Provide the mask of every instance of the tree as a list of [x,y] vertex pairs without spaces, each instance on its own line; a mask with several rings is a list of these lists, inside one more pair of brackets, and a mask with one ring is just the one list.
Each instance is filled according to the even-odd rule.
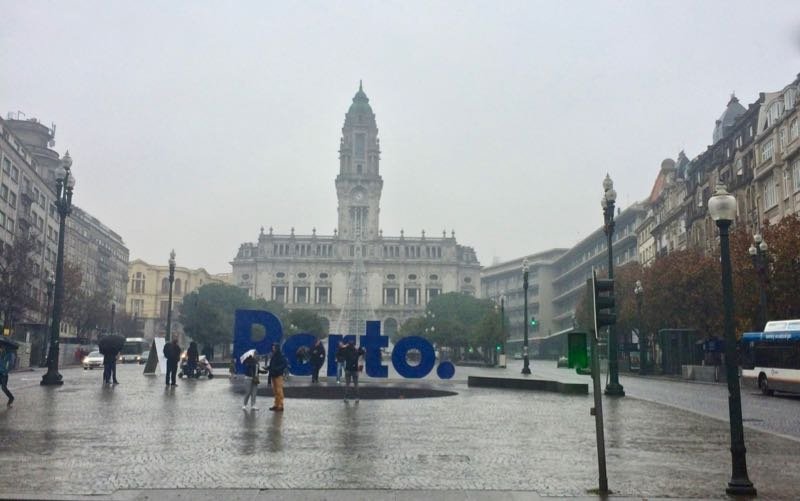
[[286,316],[286,322],[282,322],[285,332],[289,335],[301,332],[314,334],[318,339],[326,336],[328,332],[322,318],[312,311],[303,309],[296,309],[288,312]]
[[213,283],[204,285],[184,297],[183,302],[179,310],[179,320],[183,327],[184,332],[195,341],[204,345],[213,345],[231,342],[234,324],[234,317],[236,309],[254,309],[257,303],[249,297],[246,291],[238,287],[230,285]]
[[454,292],[437,296],[428,303],[428,311],[431,313],[429,323],[434,329],[430,336],[431,340],[439,345],[454,348],[465,348],[471,346],[480,346],[487,339],[481,335],[481,322],[487,314],[494,311],[495,305],[490,299],[478,299],[472,296]]
[[396,332],[391,340],[394,344],[401,338],[413,335],[416,335],[426,337],[430,341],[434,342],[434,336],[425,332],[425,329],[431,326],[430,322],[424,317],[414,317],[406,320]]
[[38,304],[32,297],[30,287],[31,282],[36,276],[32,255],[41,246],[32,235],[27,232],[20,232],[15,238],[12,244],[0,245],[0,309],[4,317],[4,328],[10,327],[23,317],[26,311],[37,308]]

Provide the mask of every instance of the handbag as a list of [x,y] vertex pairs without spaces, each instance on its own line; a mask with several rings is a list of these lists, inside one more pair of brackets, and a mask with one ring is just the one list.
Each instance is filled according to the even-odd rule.
[[258,376],[257,375],[252,378],[252,383],[256,385],[258,385],[260,382],[260,380]]

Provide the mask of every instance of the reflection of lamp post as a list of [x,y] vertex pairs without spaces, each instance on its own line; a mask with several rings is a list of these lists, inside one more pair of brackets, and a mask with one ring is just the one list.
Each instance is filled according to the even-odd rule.
[[51,304],[53,293],[54,283],[54,278],[52,272],[47,270],[45,279],[47,300],[45,314],[45,331],[42,336],[42,342],[40,356],[40,367],[45,367],[47,364],[46,360],[47,356],[47,334],[49,333],[50,325],[50,316]]
[[734,307],[733,302],[732,277],[729,242],[729,228],[736,214],[737,207],[735,197],[727,192],[724,185],[720,183],[708,203],[708,210],[719,229],[721,252],[721,268],[723,299],[726,377],[729,393],[729,416],[731,440],[732,472],[726,491],[728,495],[756,495],[756,490],[748,477],[746,462],[746,450],[744,442],[739,375],[738,374],[738,354],[736,348],[736,339],[734,331],[733,316]]
[[[604,231],[607,237],[608,257],[608,278],[613,281],[613,244],[612,239],[615,225],[614,218],[614,212],[616,196],[616,192],[613,188],[613,182],[608,173],[603,182],[604,195],[601,200],[604,216]],[[619,383],[618,366],[618,345],[616,336],[612,324],[608,328],[608,347],[609,355],[608,360],[610,381],[605,388],[605,394],[617,396],[625,396],[623,386]]]
[[531,371],[529,366],[528,343],[528,285],[529,272],[528,267],[528,260],[525,258],[522,265],[523,277],[524,313],[524,317],[523,321],[524,327],[523,361],[523,367],[521,373],[525,375],[530,375]]
[[172,306],[173,287],[174,279],[175,265],[176,267],[175,257],[175,253],[174,249],[170,252],[169,267],[169,274],[168,278],[169,284],[168,307],[167,317],[166,334],[166,342],[169,343],[171,339],[171,328]]
[[767,300],[768,270],[768,258],[767,254],[768,246],[759,233],[754,236],[754,242],[750,247],[748,251],[752,258],[753,264],[758,275],[759,291],[759,315],[758,324],[754,329],[762,332],[768,320]]
[[643,327],[642,316],[642,309],[643,293],[644,291],[640,280],[635,281],[634,293],[636,298],[637,309],[638,338],[640,355],[639,370],[639,374],[647,374],[647,342]]
[[54,203],[60,217],[54,289],[54,295],[52,317],[50,328],[50,344],[47,361],[48,371],[42,378],[40,385],[63,385],[62,376],[58,371],[59,339],[62,306],[64,294],[64,240],[66,230],[65,226],[66,218],[71,212],[72,199],[75,177],[70,175],[72,160],[67,151],[55,173],[56,183],[56,199]]
[[502,338],[501,346],[501,350],[500,354],[505,355],[506,334],[505,325],[505,295],[500,295],[500,304],[501,326],[501,340]]
[[110,328],[110,334],[114,334],[114,328],[115,312],[116,306],[114,302],[112,302],[111,307]]

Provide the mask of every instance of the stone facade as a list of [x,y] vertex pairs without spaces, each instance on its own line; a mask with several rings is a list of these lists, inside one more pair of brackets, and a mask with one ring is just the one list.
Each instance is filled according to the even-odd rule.
[[232,263],[232,283],[247,290],[250,296],[285,303],[287,307],[311,309],[324,318],[334,333],[363,333],[363,322],[368,319],[381,320],[384,333],[393,334],[406,319],[422,315],[429,300],[440,293],[459,292],[474,295],[478,293],[480,265],[472,248],[458,244],[453,231],[436,236],[423,232],[418,236],[383,236],[379,220],[383,181],[380,175],[380,143],[375,117],[366,95],[360,86],[346,115],[339,147],[339,172],[335,181],[338,204],[338,228],[330,235],[319,235],[314,228],[310,234],[296,234],[294,228],[287,234],[277,234],[271,227],[266,233],[262,227],[257,242],[242,243]]
[[[152,265],[140,259],[135,259],[129,263],[127,272],[128,276],[126,310],[143,325],[143,336],[147,339],[165,335],[169,296],[169,265]],[[222,278],[210,274],[201,268],[193,270],[183,267],[175,267],[173,288],[172,323],[171,331],[185,346],[181,325],[179,321],[179,309],[184,297],[203,285],[211,283],[226,283]]]

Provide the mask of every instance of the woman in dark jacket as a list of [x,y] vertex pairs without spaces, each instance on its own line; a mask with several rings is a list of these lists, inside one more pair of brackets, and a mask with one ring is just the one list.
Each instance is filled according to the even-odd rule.
[[269,376],[269,382],[272,386],[274,394],[274,405],[269,410],[281,412],[284,410],[284,395],[283,390],[284,374],[288,366],[286,359],[280,349],[280,347],[277,343],[272,345],[272,355],[270,359],[268,367]]
[[310,353],[310,361],[312,368],[312,383],[319,382],[319,372],[324,363],[326,355],[325,349],[321,341],[317,339]]
[[193,376],[198,365],[199,361],[199,353],[198,348],[196,342],[192,341],[186,353],[187,357],[187,376]]

